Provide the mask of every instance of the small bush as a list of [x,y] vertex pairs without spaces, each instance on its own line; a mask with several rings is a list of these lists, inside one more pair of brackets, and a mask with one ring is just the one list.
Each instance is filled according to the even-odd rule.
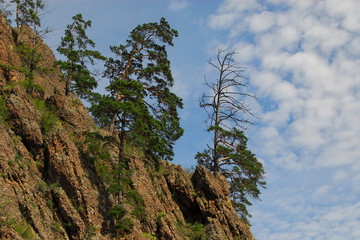
[[152,240],[156,240],[157,238],[149,233],[142,233],[142,236],[147,238],[148,239]]
[[130,218],[125,217],[126,213],[127,213],[126,209],[119,205],[115,205],[109,210],[108,214],[113,217],[114,221],[115,232],[117,237],[120,236],[124,235],[126,233],[130,232],[133,228],[134,225]]
[[35,107],[39,112],[41,117],[41,129],[43,134],[47,134],[50,130],[54,128],[60,123],[60,119],[58,117],[53,111],[50,107],[47,106],[44,100],[38,99],[34,98],[36,99],[32,99],[32,102]]
[[61,223],[57,221],[53,221],[50,225],[50,228],[54,231],[58,233],[61,233],[62,232],[62,228]]
[[21,237],[23,239],[27,240],[34,239],[35,235],[30,225],[28,224],[24,221],[23,220],[19,221],[16,220],[11,218],[11,215],[7,212],[6,211],[6,206],[9,205],[10,201],[3,198],[5,196],[2,191],[0,193],[0,210],[1,208],[0,215],[0,227],[6,226],[7,227],[11,229],[16,231]]
[[43,95],[44,93],[44,89],[43,87],[39,85],[34,83],[31,81],[27,79],[28,80],[21,81],[19,84],[22,88],[26,90],[26,92],[30,94],[34,92],[38,93],[39,95]]
[[124,217],[126,213],[126,211],[123,207],[119,205],[114,205],[116,206],[111,207],[108,213],[110,217],[111,216],[114,217],[116,219],[120,219]]
[[190,240],[204,240],[206,239],[205,228],[203,224],[196,222],[192,224],[190,223],[188,223],[185,225],[178,223],[178,228],[184,237]]
[[155,219],[156,221],[160,221],[162,218],[166,216],[166,213],[162,212],[158,212],[157,214],[156,212]]
[[6,105],[4,97],[1,94],[0,96],[0,122],[5,121],[8,119],[8,109]]
[[116,225],[116,229],[119,235],[123,235],[123,234],[131,232],[134,226],[134,224],[131,220],[130,218],[124,218],[119,221],[118,221]]
[[136,206],[134,210],[132,211],[132,215],[133,215],[142,222],[145,222],[146,221],[146,217],[145,208],[142,206]]
[[31,240],[35,238],[35,235],[31,227],[27,224],[16,224],[14,227],[16,232],[20,234],[19,235],[24,239],[27,240]]

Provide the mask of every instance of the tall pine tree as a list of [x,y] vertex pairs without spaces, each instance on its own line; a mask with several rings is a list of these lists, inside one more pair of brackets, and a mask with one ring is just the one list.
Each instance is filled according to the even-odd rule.
[[177,30],[171,29],[166,19],[161,18],[160,22],[149,23],[137,26],[130,34],[129,38],[124,45],[110,47],[116,58],[109,58],[106,62],[105,76],[111,80],[107,88],[108,94],[100,95],[93,99],[93,104],[90,110],[100,125],[108,127],[111,133],[117,133],[120,139],[119,148],[119,162],[124,161],[124,143],[128,139],[142,148],[155,159],[164,159],[171,160],[173,155],[173,143],[182,135],[183,130],[180,126],[178,114],[178,109],[182,107],[182,100],[170,91],[174,81],[171,72],[165,44],[173,46],[173,38],[178,36]]
[[57,50],[58,52],[66,57],[65,61],[61,60],[57,62],[62,72],[62,77],[66,84],[65,89],[66,95],[69,96],[70,91],[74,90],[80,98],[87,98],[91,94],[91,90],[97,87],[97,82],[91,71],[87,67],[88,62],[93,65],[95,60],[105,60],[105,57],[101,55],[101,53],[97,51],[87,49],[90,47],[95,47],[95,43],[87,37],[86,31],[88,27],[91,27],[91,20],[85,21],[80,13],[71,18],[73,19],[73,23],[68,25],[65,31],[65,35],[61,39],[61,43]]
[[48,32],[48,29],[41,31],[39,29],[41,26],[40,11],[44,10],[45,6],[45,4],[43,0],[11,0],[10,2],[15,4],[15,9],[16,15],[15,20],[17,27],[20,27],[24,25],[27,25],[33,29],[36,35],[40,36],[39,35],[44,32],[44,33]]
[[[37,88],[34,82],[35,73],[42,73],[46,72],[51,71],[51,69],[43,66],[44,60],[42,55],[39,50],[40,44],[42,42],[40,37],[44,34],[48,33],[51,30],[48,28],[43,28],[41,20],[41,14],[45,7],[44,0],[10,0],[11,3],[15,4],[15,10],[16,14],[15,21],[18,28],[16,31],[17,32],[16,39],[16,50],[21,56],[23,65],[21,71],[25,73],[26,77],[27,90],[33,90]],[[24,26],[30,27],[33,31],[33,35],[25,33],[26,29]],[[24,39],[18,36],[23,36],[24,32],[26,37]]]

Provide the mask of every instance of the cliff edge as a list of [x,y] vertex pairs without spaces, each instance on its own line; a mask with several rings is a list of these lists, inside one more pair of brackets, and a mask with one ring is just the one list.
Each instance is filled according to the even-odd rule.
[[37,38],[37,51],[42,57],[38,64],[44,69],[53,69],[49,71],[35,71],[33,84],[26,83],[26,74],[24,70],[24,56],[17,51],[19,41],[36,38],[29,28],[11,28],[0,15],[0,239],[131,239],[245,239],[249,240],[253,239],[249,226],[242,222],[232,207],[226,180],[221,176],[215,176],[202,167],[197,167],[193,173],[189,173],[179,166],[164,161],[156,164],[130,144],[126,149],[132,156],[127,164],[129,196],[136,192],[132,201],[124,201],[123,206],[127,210],[126,217],[129,221],[118,235],[112,229],[113,225],[117,224],[109,213],[114,205],[115,199],[110,190],[111,169],[117,156],[113,141],[106,131],[98,129],[82,103],[75,95],[65,96],[65,85],[60,79],[58,70],[52,68],[56,60],[52,52],[41,40]]

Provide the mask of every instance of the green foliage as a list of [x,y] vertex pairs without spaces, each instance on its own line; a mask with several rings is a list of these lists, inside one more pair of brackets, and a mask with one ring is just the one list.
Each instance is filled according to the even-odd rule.
[[20,54],[22,62],[23,71],[25,74],[27,79],[31,81],[33,81],[34,77],[34,71],[35,69],[43,59],[42,55],[39,53],[37,48],[35,47],[30,47],[25,45],[21,43],[17,47],[16,45],[15,51]]
[[109,216],[113,217],[114,221],[114,225],[117,238],[118,236],[122,236],[126,233],[129,233],[133,228],[134,225],[130,218],[125,217],[127,212],[123,207],[119,205],[115,205],[108,211]]
[[44,92],[44,88],[40,85],[35,83],[34,82],[27,79],[22,81],[21,81],[18,83],[22,88],[26,90],[26,92],[30,94],[35,92],[36,93],[40,96],[43,96]]
[[[249,199],[259,199],[260,192],[259,187],[265,187],[266,183],[263,180],[265,172],[262,165],[251,151],[247,147],[247,142],[248,140],[244,134],[244,132],[234,128],[229,131],[219,128],[218,127],[219,141],[223,144],[218,144],[216,150],[219,162],[219,172],[225,176],[228,180],[230,189],[230,194],[234,208],[247,223],[247,217],[251,217],[251,215],[247,210],[247,206],[252,205]],[[195,156],[199,164],[211,169],[213,162],[212,151],[207,149],[203,153],[199,153]]]
[[[31,63],[31,60],[27,59],[29,60],[24,60],[23,65],[22,67],[18,67],[10,65],[2,64],[0,62],[0,69],[1,67],[4,71],[14,70],[25,74],[25,79],[16,83],[12,83],[7,85],[4,90],[10,90],[15,85],[19,85],[23,88],[29,93],[36,92],[40,95],[43,95],[44,91],[43,87],[33,82],[34,78],[34,70],[39,71],[37,72],[43,73],[52,71],[52,69],[44,68],[39,67],[39,68],[35,67],[35,69],[31,70],[27,63]],[[17,51],[22,55],[23,53],[20,49],[24,49],[28,47],[19,47],[15,50]],[[24,58],[30,57],[30,55],[29,55],[24,54],[27,56],[22,56]],[[37,64],[39,63],[35,63],[35,65]]]
[[99,228],[96,226],[91,226],[89,227],[88,227],[85,239],[91,239],[96,236],[96,232],[97,232]]
[[228,142],[233,142],[236,147],[219,146],[218,152],[222,157],[229,156],[230,158],[223,161],[219,166],[232,165],[231,169],[222,168],[222,173],[229,179],[230,193],[234,207],[242,216],[246,221],[246,216],[251,216],[245,207],[252,204],[247,198],[255,199],[259,199],[260,191],[259,187],[265,187],[266,183],[263,180],[265,172],[262,165],[251,151],[247,147],[247,141],[248,141],[243,132],[236,129],[231,130],[233,131],[221,131],[224,135],[223,138]]
[[[42,96],[43,96],[44,92],[44,88],[40,85],[33,82],[33,74],[31,78],[30,76],[26,74],[29,74],[29,70],[26,68],[22,67],[18,67],[9,65],[5,65],[0,63],[0,68],[1,68],[5,71],[14,70],[25,74],[26,78],[24,80],[16,82],[10,82],[10,84],[6,85],[4,89],[5,93],[12,90],[14,86],[19,86],[24,89],[27,93],[31,94],[32,93],[37,93],[37,95]],[[50,69],[45,69],[44,67],[44,71],[53,71]]]
[[127,211],[121,206],[120,205],[116,205],[114,206],[109,210],[108,214],[111,216],[115,217],[116,219],[120,219],[124,217],[125,217]]
[[35,234],[30,225],[28,224],[20,223],[22,224],[16,223],[15,222],[14,227],[16,232],[20,235],[22,239],[29,240],[31,240],[35,238]]
[[91,90],[97,87],[97,82],[93,75],[87,67],[86,63],[88,62],[93,65],[95,60],[105,60],[105,57],[100,54],[100,52],[88,49],[88,47],[95,47],[95,43],[85,34],[88,27],[91,27],[91,21],[85,21],[80,13],[73,17],[73,23],[67,26],[64,37],[62,37],[60,45],[57,49],[58,52],[66,57],[66,61],[58,61],[57,64],[60,68],[62,72],[62,78],[66,84],[66,95],[68,96],[71,90],[75,91],[79,97],[86,98],[91,94]]
[[0,122],[3,122],[7,120],[9,116],[8,113],[9,111],[6,105],[6,103],[3,95],[0,95]]
[[[140,195],[133,190],[128,163],[129,156],[125,156],[125,142],[130,142],[145,152],[148,156],[156,160],[165,159],[171,160],[173,153],[173,143],[182,135],[183,131],[179,124],[178,109],[182,107],[182,100],[170,91],[173,84],[173,80],[170,69],[170,63],[167,57],[165,46],[158,43],[173,45],[173,38],[177,36],[177,31],[172,29],[163,17],[159,23],[151,23],[138,26],[131,33],[125,45],[112,46],[111,50],[117,58],[109,58],[105,64],[106,69],[104,76],[109,78],[110,82],[106,89],[108,93],[103,95],[94,93],[90,98],[92,105],[90,109],[98,124],[103,127],[109,127],[111,133],[117,132],[119,139],[118,146],[119,158],[117,164],[113,163],[111,169],[102,163],[98,163],[97,168],[103,172],[111,172],[107,177],[108,190],[117,200],[117,207],[123,203],[130,203],[133,207],[132,215],[143,221],[145,220],[143,203]],[[116,230],[121,233],[124,226],[130,225],[120,213],[113,213]]]
[[180,223],[177,224],[178,229],[182,234],[184,238],[184,239],[195,240],[203,240],[207,239],[206,237],[205,228],[203,224],[196,222],[192,224],[190,223],[188,223],[184,225]]
[[0,228],[5,226],[9,228],[10,229],[14,230],[20,235],[22,239],[29,240],[33,239],[35,238],[35,234],[30,225],[26,223],[22,218],[21,221],[17,221],[11,217],[11,216],[6,210],[6,208],[10,202],[10,201],[3,198],[7,195],[4,195],[2,191],[0,194],[0,210],[1,208],[0,215]]
[[15,4],[16,10],[16,16],[15,21],[18,27],[25,25],[27,25],[31,27],[37,35],[39,35],[44,32],[45,32],[49,31],[47,30],[48,29],[41,31],[37,28],[41,27],[41,24],[40,13],[45,7],[44,1],[42,0],[11,0],[10,2]]
[[155,220],[158,221],[162,219],[162,218],[166,216],[166,213],[162,212],[157,212],[155,216]]
[[127,162],[118,163],[120,162],[113,163],[108,149],[116,142],[115,138],[107,136],[102,136],[99,132],[86,133],[86,138],[81,147],[83,156],[92,162],[95,166],[96,171],[99,176],[106,185],[108,193],[112,194],[117,201],[116,205],[112,206],[109,211],[109,215],[113,220],[113,231],[116,236],[120,236],[132,230],[133,224],[129,218],[124,216],[129,212],[121,205],[124,203],[131,205],[133,210],[129,213],[141,221],[145,221],[145,212],[143,200],[137,191],[133,189],[131,177],[132,172],[129,168]]
[[42,74],[48,73],[53,71],[53,68],[41,67],[41,63],[45,62],[44,61],[43,55],[39,52],[37,46],[33,46],[31,47],[27,45],[24,44],[26,43],[19,43],[16,48],[15,51],[19,53],[21,57],[22,67],[17,69],[19,70],[25,74],[26,80],[30,82],[31,83],[33,83],[35,74],[36,72]]
[[25,79],[19,83],[24,87],[28,93],[35,92],[40,93],[38,94],[43,95],[44,91],[43,87],[39,85],[34,83],[35,73],[45,74],[53,71],[53,68],[41,67],[41,64],[44,60],[43,56],[38,51],[37,47],[30,47],[20,42],[15,49],[16,53],[17,51],[21,57],[22,66],[18,67],[6,65],[0,65],[4,69],[10,69],[15,70],[21,72],[25,74]]
[[86,159],[95,164],[98,162],[108,161],[112,160],[108,149],[108,145],[114,141],[114,138],[105,136],[103,136],[98,132],[90,132],[86,134],[86,138],[84,142],[85,146],[86,144],[86,150],[82,153],[85,154]]
[[[123,195],[121,194],[124,193],[128,192],[131,188],[131,181],[130,176],[131,172],[128,168],[127,164],[123,163],[119,163],[121,164],[115,164],[111,170],[112,180],[109,184],[108,191],[115,196]],[[123,199],[118,199],[118,203],[119,202]]]
[[60,124],[60,120],[56,114],[55,114],[53,109],[44,102],[46,101],[39,99],[35,98],[31,100],[31,101],[35,107],[39,112],[41,117],[41,129],[43,134],[47,134],[48,132],[56,127]]
[[[39,46],[39,40],[38,36],[42,33],[48,32],[48,29],[41,31],[39,29],[41,26],[40,13],[39,11],[44,9],[45,5],[44,6],[43,0],[10,0],[11,3],[15,4],[16,14],[15,20],[18,27],[25,25],[27,25],[31,27],[37,36],[23,41],[21,42],[17,40],[15,50],[21,57],[22,67],[8,66],[1,63],[0,67],[7,70],[15,70],[21,72],[25,74],[25,79],[24,79],[27,84],[27,90],[30,91],[34,90],[37,91],[41,91],[38,86],[34,84],[35,73],[47,73],[54,70],[53,69],[40,66],[44,59],[42,55],[38,50]],[[24,28],[19,28],[20,33]]]
[[141,204],[143,204],[143,200],[137,191],[133,189],[132,189],[127,192],[127,197],[130,203]]
[[151,23],[140,25],[132,31],[125,45],[114,46],[110,47],[116,58],[109,58],[105,64],[106,69],[104,76],[110,78],[110,85],[106,88],[109,94],[101,95],[95,95],[92,99],[92,105],[90,110],[99,125],[109,127],[110,132],[118,131],[120,142],[119,146],[120,150],[120,161],[123,161],[123,148],[125,139],[129,139],[138,146],[145,150],[148,156],[152,156],[155,160],[166,159],[171,160],[173,155],[173,143],[182,135],[183,131],[179,124],[179,119],[177,109],[182,107],[182,100],[170,91],[173,84],[173,80],[170,68],[170,62],[167,58],[167,53],[164,45],[159,45],[161,43],[173,46],[173,38],[177,36],[177,31],[171,28],[163,17],[159,23]]
[[152,240],[156,240],[157,238],[151,234],[149,233],[142,233],[142,236],[147,238],[148,239]]
[[52,223],[51,221],[50,227],[52,230],[58,233],[62,233],[63,231],[63,229],[60,222],[58,221],[53,221]]

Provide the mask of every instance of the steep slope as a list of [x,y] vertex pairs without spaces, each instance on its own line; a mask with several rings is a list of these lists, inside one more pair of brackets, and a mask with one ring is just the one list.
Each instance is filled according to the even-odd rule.
[[[164,239],[253,239],[249,227],[240,220],[230,202],[226,180],[220,176],[215,176],[202,167],[197,167],[193,174],[188,173],[181,167],[164,161],[157,165],[132,145],[127,146],[127,150],[132,156],[127,164],[130,192],[135,194],[137,201],[124,201],[123,206],[127,210],[126,217],[131,221],[121,233],[114,231],[113,226],[117,223],[109,213],[116,200],[110,190],[111,167],[115,166],[117,154],[113,139],[97,127],[81,102],[75,95],[66,97],[64,93],[64,84],[60,79],[57,71],[35,72],[34,84],[25,83],[24,58],[17,50],[17,42],[35,38],[30,29],[25,27],[21,29],[14,29],[7,25],[4,19],[0,15],[0,239]],[[50,49],[38,39],[40,46],[37,51],[43,56],[38,66],[50,69],[56,60]]]

